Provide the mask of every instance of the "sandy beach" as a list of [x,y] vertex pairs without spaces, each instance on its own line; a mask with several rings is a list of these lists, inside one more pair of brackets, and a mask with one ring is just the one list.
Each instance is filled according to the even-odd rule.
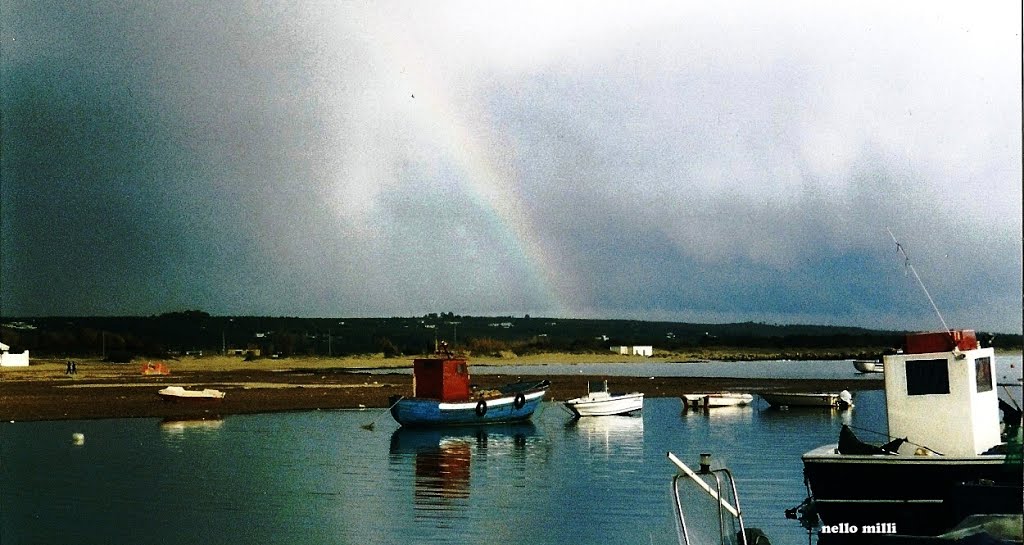
[[[216,356],[163,361],[170,370],[170,375],[144,375],[141,368],[150,361],[138,360],[130,364],[113,364],[92,360],[76,360],[77,374],[67,375],[66,360],[35,360],[29,368],[0,368],[0,421],[21,421],[130,417],[192,418],[204,416],[300,410],[335,409],[362,409],[381,411],[388,406],[389,396],[412,394],[412,377],[396,370],[411,366],[411,359],[357,358],[291,358],[284,360],[263,359],[247,362],[234,358]],[[761,390],[814,391],[881,388],[881,379],[852,381],[658,377],[613,377],[613,388],[620,391],[642,391],[649,397],[678,397],[685,393],[726,390],[751,392]],[[228,395],[216,406],[190,406],[161,400],[156,391],[171,385],[222,390]],[[552,375],[548,400],[563,400],[585,394],[587,380],[601,377]],[[565,363],[567,357],[540,356],[505,362],[473,358],[471,365]],[[516,381],[517,376],[474,374],[473,382],[485,388]],[[396,372],[368,374],[360,371],[368,368],[380,369],[395,368]],[[580,361],[594,362],[600,358],[580,356]]]

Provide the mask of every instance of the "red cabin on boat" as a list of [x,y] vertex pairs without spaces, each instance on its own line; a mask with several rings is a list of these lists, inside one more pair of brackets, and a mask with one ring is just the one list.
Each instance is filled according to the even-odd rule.
[[425,358],[415,359],[413,369],[413,397],[436,399],[443,401],[462,401],[470,398],[470,377],[466,359],[454,357],[449,355],[445,357]]
[[906,335],[906,354],[919,354],[951,351],[955,349],[962,351],[973,350],[979,348],[977,338],[974,330],[954,330],[946,332],[918,333]]

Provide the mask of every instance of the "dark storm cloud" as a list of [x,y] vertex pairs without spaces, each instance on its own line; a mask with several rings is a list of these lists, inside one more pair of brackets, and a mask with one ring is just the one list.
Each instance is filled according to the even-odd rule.
[[0,285],[1,314],[146,314],[197,307],[217,314],[394,315],[453,310],[466,313],[627,317],[695,320],[809,321],[883,327],[932,328],[937,321],[884,230],[890,227],[907,246],[945,312],[957,326],[1021,331],[1020,53],[1019,8],[972,10],[945,3],[928,12],[870,4],[853,9],[787,4],[724,12],[701,4],[559,5],[477,6],[471,3],[354,5],[274,2],[227,3],[29,3],[0,0],[2,111]]

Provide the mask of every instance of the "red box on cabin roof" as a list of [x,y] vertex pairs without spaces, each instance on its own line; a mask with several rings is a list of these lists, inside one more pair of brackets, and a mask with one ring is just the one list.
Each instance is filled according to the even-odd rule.
[[956,348],[962,351],[971,350],[978,348],[977,338],[974,330],[953,330],[948,332],[915,333],[906,335],[906,343],[905,352],[909,354],[916,354],[951,351]]
[[466,360],[462,359],[428,358],[414,359],[414,397],[436,399],[443,401],[458,401],[468,399],[470,394],[470,379]]

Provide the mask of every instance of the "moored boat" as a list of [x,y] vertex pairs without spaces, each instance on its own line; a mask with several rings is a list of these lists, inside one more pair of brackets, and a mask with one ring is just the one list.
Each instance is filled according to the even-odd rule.
[[218,402],[224,399],[226,394],[222,391],[214,389],[206,388],[202,390],[188,390],[181,386],[169,386],[158,391],[158,395],[166,401],[177,402],[200,403]]
[[625,415],[641,411],[643,406],[643,400],[644,394],[639,392],[625,393],[613,393],[608,390],[607,380],[588,381],[588,395],[568,400],[563,405],[570,410],[575,417],[594,416],[606,416]]
[[1021,447],[1019,442],[1004,443],[1001,434],[998,400],[994,378],[994,349],[979,347],[973,330],[953,331],[907,335],[904,353],[885,356],[885,394],[889,436],[901,439],[879,448],[850,439],[849,429],[842,430],[839,443],[821,446],[803,454],[804,474],[817,513],[826,528],[842,523],[861,528],[882,522],[892,523],[894,533],[931,537],[947,530],[971,514],[1021,514]]
[[700,408],[707,408],[749,405],[753,400],[753,395],[746,393],[722,392],[715,392],[713,393],[700,393],[686,394],[682,396],[682,400],[685,407]]
[[757,394],[773,407],[779,408],[786,407],[790,408],[797,407],[836,408],[843,409],[853,407],[853,397],[849,391],[845,390],[838,393],[824,392],[761,392]]
[[880,373],[884,372],[884,364],[878,360],[854,360],[853,365],[856,370],[861,373]]
[[541,402],[550,384],[547,380],[512,383],[496,389],[481,390],[471,387],[467,360],[444,349],[433,357],[415,359],[413,367],[413,397],[397,397],[393,399],[390,411],[394,419],[403,426],[443,426],[525,421],[529,420]]

